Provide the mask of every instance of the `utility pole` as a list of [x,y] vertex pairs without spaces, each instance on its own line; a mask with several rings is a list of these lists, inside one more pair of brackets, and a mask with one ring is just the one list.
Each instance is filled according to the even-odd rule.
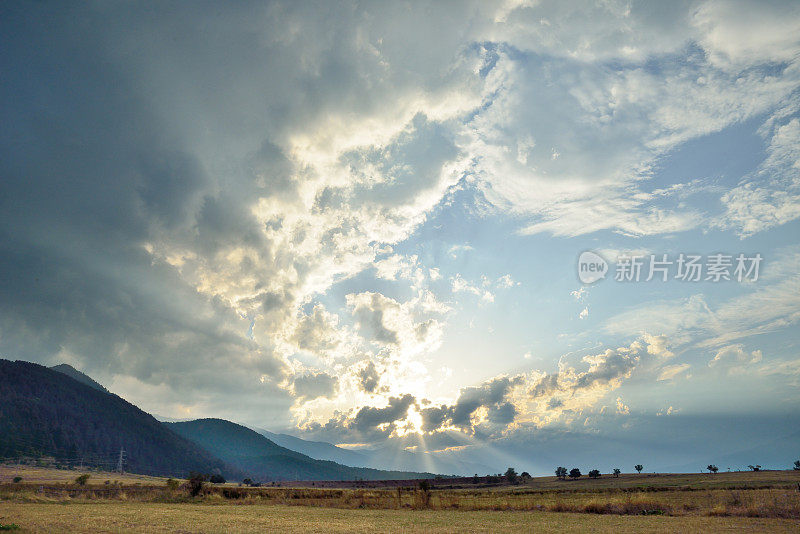
[[125,454],[124,447],[121,447],[120,449],[118,461],[117,466],[117,470],[120,474],[124,473],[124,456]]

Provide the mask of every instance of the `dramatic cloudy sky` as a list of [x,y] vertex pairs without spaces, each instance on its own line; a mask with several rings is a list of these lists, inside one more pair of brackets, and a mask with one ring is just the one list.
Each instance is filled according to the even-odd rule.
[[[215,416],[353,447],[378,447],[393,440],[414,453],[501,449],[525,466],[518,452],[561,434],[589,449],[611,436],[635,436],[642,455],[672,438],[688,450],[699,442],[720,454],[747,447],[747,432],[701,435],[706,421],[761,421],[740,424],[761,436],[782,437],[781,422],[800,408],[800,4],[793,2],[545,2],[508,0],[501,2],[138,3],[114,2],[2,3],[0,15],[0,358],[71,364],[147,411],[174,418]],[[679,281],[676,264],[647,282],[650,254],[675,262],[680,255],[732,255],[731,280]],[[587,286],[578,279],[578,256],[590,249],[610,262],[606,278]],[[644,256],[641,281],[615,281],[619,255]],[[762,256],[757,280],[733,276],[738,254]]]

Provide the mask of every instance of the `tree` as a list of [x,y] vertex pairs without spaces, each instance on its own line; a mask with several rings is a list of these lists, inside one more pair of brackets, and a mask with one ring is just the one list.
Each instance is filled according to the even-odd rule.
[[707,466],[707,470],[712,473],[717,473],[719,468],[715,465],[711,464]]
[[600,477],[601,475],[599,470],[597,469],[592,469],[588,474],[589,477],[593,479],[596,479]]
[[516,482],[517,478],[517,474],[514,468],[513,467],[509,467],[505,473],[504,475],[509,484],[513,484]]
[[761,465],[750,465],[747,467],[753,471],[760,471],[761,467]]
[[529,481],[532,478],[530,474],[526,471],[525,471],[520,474],[520,478],[525,482]]
[[800,460],[796,460],[794,463],[794,470],[800,470]]
[[188,482],[188,487],[190,495],[194,497],[200,494],[203,489],[204,482],[206,481],[206,476],[202,474],[198,473],[191,473]]
[[621,471],[619,468],[615,468],[614,467],[613,472],[615,478],[619,477]]
[[226,480],[222,475],[218,474],[212,474],[208,481],[214,484],[223,484],[227,481]]
[[581,472],[579,468],[574,468],[569,471],[569,474],[570,478],[576,479],[581,477],[582,476]]
[[90,477],[90,475],[88,474],[83,474],[79,476],[75,479],[76,483],[81,486],[84,486]]
[[639,464],[638,464],[634,466],[635,470],[640,474],[643,469],[643,465]]
[[566,467],[562,467],[560,466],[556,468],[555,473],[558,479],[563,480],[565,480],[567,475],[567,471]]

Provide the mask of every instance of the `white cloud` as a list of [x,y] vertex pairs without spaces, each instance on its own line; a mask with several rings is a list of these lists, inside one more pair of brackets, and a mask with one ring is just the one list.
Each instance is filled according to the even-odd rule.
[[487,289],[471,283],[464,279],[461,274],[457,273],[456,275],[450,278],[451,284],[451,288],[454,293],[465,292],[470,293],[478,297],[483,301],[488,302],[494,302],[494,294]]
[[761,362],[763,358],[762,350],[756,350],[749,353],[745,351],[742,344],[727,345],[718,350],[713,359],[708,362],[708,367],[716,367],[726,369],[731,373],[742,372],[747,366]]
[[686,363],[680,364],[670,365],[662,367],[661,371],[657,379],[658,381],[673,380],[679,375],[690,369],[691,365]]
[[794,220],[800,217],[800,119],[793,118],[784,124],[780,124],[770,129],[771,121],[761,130],[768,130],[772,132],[767,149],[768,156],[752,176],[747,177],[740,185],[723,195],[721,199],[726,211],[722,219],[714,222],[716,227],[736,229],[742,238]]
[[628,415],[630,414],[630,410],[628,406],[624,404],[621,397],[617,397],[616,402],[616,413],[622,415]]
[[689,297],[638,306],[614,316],[607,321],[604,327],[606,332],[617,335],[633,335],[657,329],[667,335],[672,342],[678,344],[694,343],[700,348],[710,348],[728,345],[737,340],[780,330],[800,321],[800,253],[796,247],[790,247],[778,253],[763,268],[764,277],[756,283],[748,285],[743,293],[711,306],[703,294],[696,294]]

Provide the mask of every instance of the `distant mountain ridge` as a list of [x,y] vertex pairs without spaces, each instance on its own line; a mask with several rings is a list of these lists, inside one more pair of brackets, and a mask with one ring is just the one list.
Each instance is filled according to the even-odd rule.
[[70,365],[63,363],[50,367],[50,369],[60,372],[84,384],[106,393],[110,393],[107,389],[87,375],[79,371]]
[[115,469],[122,449],[125,470],[143,474],[167,476],[187,476],[191,471],[208,472],[218,469],[228,477],[241,477],[243,473],[214,457],[197,445],[174,433],[151,416],[116,395],[72,377],[62,371],[27,362],[0,360],[0,458],[52,456],[59,463],[67,465],[83,464]]
[[199,419],[194,421],[173,423],[162,423],[178,434],[200,445],[211,454],[262,481],[281,480],[352,480],[359,478],[366,480],[383,480],[421,478],[434,478],[432,473],[389,471],[360,467],[351,467],[331,461],[315,459],[300,453],[278,445],[263,435],[247,427],[221,419]]
[[258,428],[252,429],[266,437],[275,443],[286,448],[303,454],[315,459],[332,461],[350,466],[361,467],[375,467],[371,465],[369,456],[360,452],[342,448],[327,442],[305,440],[288,434],[278,433],[274,433],[264,429]]

